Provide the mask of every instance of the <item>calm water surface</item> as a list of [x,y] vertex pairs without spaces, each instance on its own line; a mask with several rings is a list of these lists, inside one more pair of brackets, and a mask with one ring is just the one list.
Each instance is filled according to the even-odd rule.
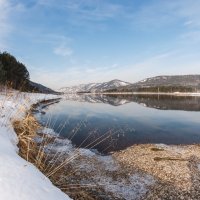
[[46,114],[40,116],[40,121],[44,124],[48,123],[49,127],[54,129],[61,137],[70,139],[74,145],[89,148],[99,149],[98,151],[107,153],[111,151],[115,151],[123,149],[134,144],[153,143],[178,144],[187,144],[200,143],[200,97],[189,97],[159,96],[155,95],[149,96],[141,95],[105,96],[83,95],[69,95],[63,100],[56,104],[50,106],[45,110]]

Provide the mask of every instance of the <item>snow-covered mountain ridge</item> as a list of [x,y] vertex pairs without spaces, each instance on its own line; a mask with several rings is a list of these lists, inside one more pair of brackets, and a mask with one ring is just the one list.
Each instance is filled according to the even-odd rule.
[[102,92],[108,90],[113,89],[124,86],[130,85],[132,83],[130,83],[115,79],[116,80],[107,81],[109,82],[98,83],[80,84],[80,85],[68,87],[64,87],[60,89],[59,88],[59,92],[68,93],[68,94],[89,92],[89,93]]
[[141,86],[139,87],[146,86],[154,86],[165,85],[165,86],[169,85],[180,86],[178,85],[185,86],[199,86],[200,84],[200,75],[175,75],[173,76],[158,76],[145,79],[134,84],[132,85],[137,86]]
[[190,92],[194,90],[196,91],[200,91],[200,75],[174,75],[172,76],[166,75],[164,76],[159,76],[147,78],[138,82],[134,83],[130,83],[119,80],[116,79],[108,82],[100,83],[96,83],[82,84],[75,86],[69,87],[65,87],[60,89],[59,92],[62,92],[66,94],[85,93],[91,93],[112,92],[136,92],[141,88],[145,88],[166,87],[170,87],[191,88],[187,90],[190,91]]
[[125,86],[119,87],[115,89],[112,89],[106,92],[157,92],[158,90],[154,89],[159,87],[161,93],[162,92],[191,92],[195,93],[196,92],[200,92],[200,75],[166,75],[162,76],[159,76],[147,78],[135,83]]

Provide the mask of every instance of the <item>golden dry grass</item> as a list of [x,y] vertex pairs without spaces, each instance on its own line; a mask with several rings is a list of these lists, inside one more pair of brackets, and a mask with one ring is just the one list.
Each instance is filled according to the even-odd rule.
[[42,161],[42,160],[44,157],[44,152],[40,151],[40,149],[37,144],[34,140],[37,134],[37,131],[40,127],[39,123],[36,120],[31,114],[27,114],[27,116],[22,120],[14,121],[13,124],[14,129],[18,136],[19,141],[18,143],[19,151],[19,155],[29,162],[33,163],[34,165],[42,171],[44,168]]

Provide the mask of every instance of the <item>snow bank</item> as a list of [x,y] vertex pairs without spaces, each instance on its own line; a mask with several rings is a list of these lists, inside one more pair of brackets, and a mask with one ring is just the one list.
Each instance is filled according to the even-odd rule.
[[17,136],[13,129],[11,124],[12,120],[22,118],[25,114],[26,110],[33,104],[45,99],[50,99],[58,97],[54,95],[35,94],[21,93],[13,91],[7,94],[0,93],[0,199],[3,200],[69,200],[70,198],[51,183],[49,179],[44,176],[37,168],[30,163],[21,158],[18,154],[18,150],[17,145],[18,141]]

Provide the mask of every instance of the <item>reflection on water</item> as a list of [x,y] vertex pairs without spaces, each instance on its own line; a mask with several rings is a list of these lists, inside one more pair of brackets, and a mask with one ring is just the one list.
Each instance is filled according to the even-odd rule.
[[124,94],[116,95],[112,94],[106,95],[98,95],[92,94],[94,95],[87,95],[83,94],[81,95],[69,95],[64,98],[67,100],[71,100],[75,101],[95,103],[104,103],[109,104],[115,106],[119,106],[127,103],[134,102],[135,102],[144,106],[155,108],[163,110],[176,110],[195,111],[200,111],[200,96],[185,96],[165,95],[159,95],[155,94],[149,95],[127,95],[129,94],[123,95]]
[[148,107],[160,109],[165,110],[176,110],[195,111],[200,111],[200,97],[188,96],[183,96],[163,95],[119,95],[107,95],[107,98],[124,99],[126,99],[126,101],[138,103]]
[[89,148],[96,148],[102,152],[108,152],[123,149],[134,144],[143,143],[155,143],[178,144],[185,144],[200,143],[200,97],[161,96],[155,95],[117,95],[69,95],[59,103],[46,108],[46,115],[40,116],[40,119],[44,124],[48,122],[49,126],[55,130],[61,137],[68,138],[77,146]]

